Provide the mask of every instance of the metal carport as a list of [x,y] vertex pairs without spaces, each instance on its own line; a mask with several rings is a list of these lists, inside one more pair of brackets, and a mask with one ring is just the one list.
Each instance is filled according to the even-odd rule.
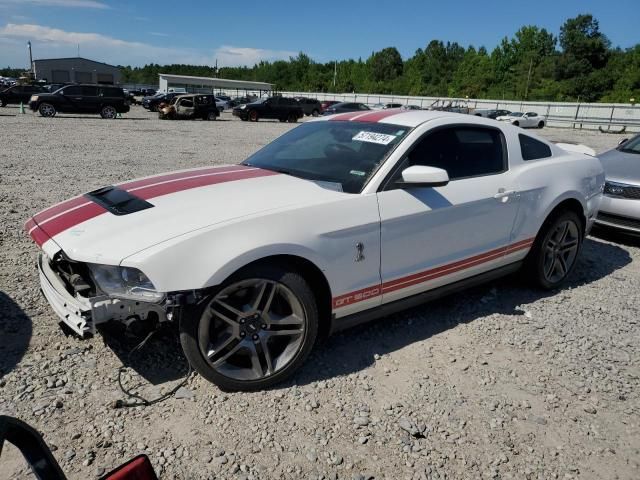
[[258,92],[260,97],[265,92],[271,92],[273,89],[273,84],[261,82],[225,79],[209,77],[203,77],[168,74],[161,74],[159,76],[159,91],[168,92],[170,88],[184,88],[188,91],[199,91],[196,93],[203,93],[202,90],[210,88],[213,93],[214,89],[229,91],[230,90],[235,90],[238,96],[240,90],[254,92]]

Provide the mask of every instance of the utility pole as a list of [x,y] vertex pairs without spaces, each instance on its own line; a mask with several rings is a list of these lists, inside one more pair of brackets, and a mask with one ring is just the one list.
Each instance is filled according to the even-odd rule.
[[525,101],[527,99],[530,82],[531,75],[532,69],[533,58],[531,58],[528,72],[526,85],[524,97]]
[[31,73],[32,80],[35,77],[34,72],[33,66],[32,51],[32,46],[30,40],[26,43],[28,44],[29,56],[29,70]]
[[334,74],[333,83],[334,91],[336,86],[337,70],[337,62],[338,61],[334,60]]

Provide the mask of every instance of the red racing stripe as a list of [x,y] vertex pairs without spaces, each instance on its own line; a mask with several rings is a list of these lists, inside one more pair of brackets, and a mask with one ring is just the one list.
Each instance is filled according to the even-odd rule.
[[200,175],[195,175],[190,178],[184,178],[155,185],[144,186],[129,190],[137,196],[146,200],[164,195],[195,188],[239,180],[275,175],[279,174],[273,171],[255,168],[250,168],[237,171],[222,172]]
[[355,119],[359,122],[371,122],[373,123],[378,122],[388,117],[393,116],[404,112],[400,109],[386,109],[384,110],[377,111],[369,113]]
[[166,181],[189,177],[196,175],[234,170],[246,169],[251,168],[243,165],[231,165],[231,166],[190,169],[185,171],[162,174],[137,180],[129,181],[117,184],[118,187],[127,190]]
[[78,196],[68,200],[64,201],[46,209],[38,213],[34,217],[37,223],[41,223],[54,216],[60,214],[78,206],[88,202],[89,200],[82,196]]
[[[383,294],[403,289],[438,278],[483,264],[501,257],[530,247],[533,243],[535,239],[531,238],[506,246],[496,249],[458,261],[389,281],[382,284],[368,287],[363,289],[338,296],[333,299],[333,307],[338,308],[362,301]],[[377,290],[376,295],[369,294]],[[364,293],[369,293],[366,297]]]
[[330,118],[329,117],[329,121],[346,121],[351,120],[355,117],[361,115],[366,115],[366,111],[357,111],[353,112],[349,112],[335,115]]
[[[164,195],[194,188],[240,180],[274,175],[278,175],[278,172],[237,165],[233,167],[218,167],[211,169],[198,169],[174,175],[173,174],[163,175],[129,183],[128,191],[134,191],[135,195],[146,200]],[[83,201],[65,202],[67,208],[63,208],[61,203],[54,209],[46,210],[47,216],[39,214],[27,223],[33,222],[30,229],[35,225],[39,227],[31,232],[33,238],[33,232],[41,231],[43,236],[52,237],[77,225],[107,212],[103,207],[83,197],[76,197]],[[38,215],[43,219],[38,222]]]

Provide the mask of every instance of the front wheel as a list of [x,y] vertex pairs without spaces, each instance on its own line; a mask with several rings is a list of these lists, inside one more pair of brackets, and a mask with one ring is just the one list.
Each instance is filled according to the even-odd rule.
[[116,118],[117,114],[116,108],[110,105],[105,105],[100,111],[100,116],[104,119],[112,119]]
[[293,112],[288,115],[287,120],[290,123],[296,123],[298,119],[298,116],[294,113]]
[[545,126],[545,125],[544,121],[540,121],[538,124],[538,128],[541,129]]
[[578,255],[581,249],[584,236],[582,222],[576,213],[572,211],[565,211],[553,216],[546,221],[537,237],[525,262],[525,267],[531,282],[545,289],[554,289],[560,286],[572,272],[577,262]]
[[512,124],[515,126],[519,126],[520,125],[519,121],[514,121]]
[[298,273],[277,267],[264,266],[247,269],[233,276],[212,294],[197,305],[185,311],[180,326],[180,338],[185,354],[195,370],[208,380],[224,390],[254,391],[267,388],[288,378],[304,363],[315,343],[318,329],[318,312],[315,298],[307,282]]
[[0,99],[0,107],[5,107],[7,103],[6,102],[4,99]]
[[39,113],[43,117],[52,117],[56,115],[56,110],[54,106],[48,103],[41,103],[38,108]]
[[208,112],[206,119],[210,121],[215,121],[217,117],[217,114],[215,112],[211,111],[212,112]]
[[253,109],[250,113],[249,111],[249,120],[253,122],[257,122],[258,120],[258,112],[254,110]]
[[319,110],[315,109],[314,109],[311,114],[314,117],[318,117],[320,114]]

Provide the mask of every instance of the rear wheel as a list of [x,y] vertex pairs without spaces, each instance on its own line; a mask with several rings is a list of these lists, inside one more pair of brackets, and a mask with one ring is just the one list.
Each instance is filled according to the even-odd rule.
[[519,122],[520,121],[514,121],[513,124],[514,126],[518,126],[520,125]]
[[255,122],[257,122],[259,117],[258,114],[258,112],[254,110],[250,111],[248,116],[250,121]]
[[5,107],[7,103],[6,102],[4,99],[0,99],[0,107]]
[[54,106],[48,103],[41,103],[38,108],[39,113],[43,117],[52,117],[56,115],[56,110]]
[[207,120],[212,121],[216,120],[217,116],[215,112],[212,111],[208,113],[206,117]]
[[225,390],[238,390],[249,391],[267,388],[284,380],[295,372],[306,359],[315,343],[318,329],[318,313],[315,298],[304,278],[295,272],[272,266],[263,266],[248,269],[235,275],[197,306],[185,312],[180,325],[180,338],[185,354],[193,367],[205,378]]
[[526,259],[526,269],[531,280],[537,285],[545,289],[553,289],[558,287],[564,282],[574,269],[577,262],[578,255],[581,249],[584,235],[581,219],[574,211],[564,211],[553,216],[546,221],[536,239],[533,246]]
[[104,119],[112,119],[116,118],[117,114],[116,108],[110,105],[107,105],[102,107],[100,111],[100,116]]

